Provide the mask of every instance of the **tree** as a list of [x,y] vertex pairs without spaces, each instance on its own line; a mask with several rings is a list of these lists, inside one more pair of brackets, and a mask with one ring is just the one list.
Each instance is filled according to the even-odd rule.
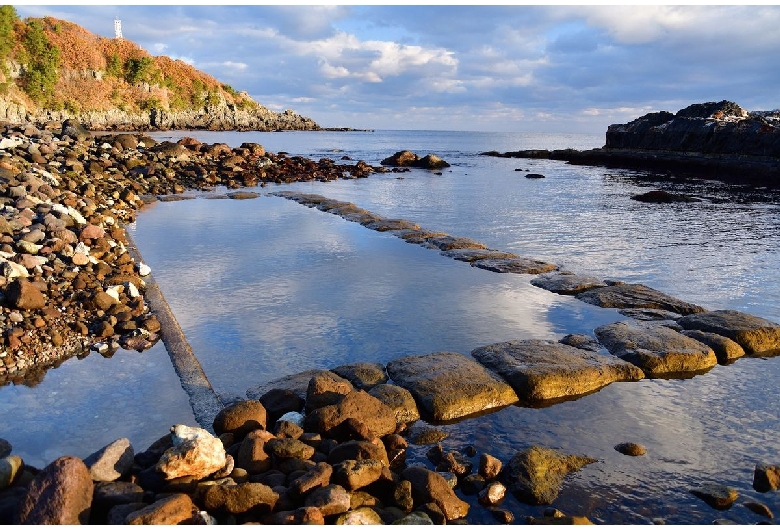
[[14,24],[18,17],[14,7],[9,5],[0,6],[0,60],[3,61],[3,67],[5,67],[4,63],[14,45]]
[[26,54],[26,64],[23,75],[23,87],[26,93],[37,103],[44,103],[53,96],[54,87],[58,78],[58,69],[60,65],[60,56],[59,49],[50,42],[45,33],[41,21],[33,19],[28,21],[25,33],[22,41]]
[[128,83],[133,85],[139,83],[152,81],[151,80],[154,75],[154,66],[152,58],[148,56],[137,59],[131,58],[126,61],[125,66],[125,79]]

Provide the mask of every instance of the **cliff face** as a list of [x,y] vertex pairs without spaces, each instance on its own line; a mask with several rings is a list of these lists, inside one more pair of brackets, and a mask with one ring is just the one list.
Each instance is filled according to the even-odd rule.
[[626,124],[609,125],[606,135],[606,149],[628,149],[685,152],[712,154],[780,157],[780,111],[764,112],[748,112],[732,102],[724,101],[717,103],[707,103],[691,105],[674,114],[667,112],[650,113]]

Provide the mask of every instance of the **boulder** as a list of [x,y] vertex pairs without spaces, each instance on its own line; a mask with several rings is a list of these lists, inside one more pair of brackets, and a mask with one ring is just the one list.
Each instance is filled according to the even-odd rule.
[[754,471],[753,488],[759,492],[766,492],[780,489],[780,465],[761,464],[757,464]]
[[695,315],[689,315],[676,320],[685,330],[698,330],[717,334],[731,339],[737,343],[749,354],[759,354],[771,352],[780,349],[780,325],[765,319],[737,311],[731,310],[719,310]]
[[386,466],[386,463],[379,460],[368,459],[360,460],[353,460],[349,459],[336,464],[333,468],[332,482],[342,486],[349,491],[354,491],[364,487],[376,481],[382,476],[383,470]]
[[258,400],[264,407],[266,411],[268,425],[274,424],[280,417],[290,412],[298,412],[302,410],[304,406],[305,400],[292,390],[288,389],[276,388],[278,389],[272,389],[259,396]]
[[706,483],[698,487],[691,489],[690,492],[699,498],[703,500],[712,507],[719,510],[725,510],[729,508],[738,497],[738,492],[733,488],[713,483]]
[[648,192],[631,196],[631,199],[640,202],[660,204],[671,203],[684,202],[688,203],[693,202],[700,202],[702,200],[680,194],[676,194],[661,190],[653,190]]
[[493,272],[504,273],[527,274],[540,274],[549,272],[558,269],[557,265],[541,261],[528,258],[517,257],[515,258],[490,258],[482,259],[472,262],[472,266]]
[[499,374],[512,386],[519,397],[527,401],[539,401],[576,396],[595,391],[615,381],[634,381],[642,379],[644,375],[642,371],[631,363],[552,341],[536,340],[520,340],[493,344],[476,349],[471,352],[472,356],[483,365]]
[[417,162],[416,167],[432,170],[438,169],[442,169],[450,166],[450,164],[434,154],[428,154],[422,158]]
[[324,517],[341,514],[347,512],[350,508],[350,497],[346,490],[340,485],[331,484],[322,488],[317,489],[307,496],[305,500],[305,506],[318,508]]
[[70,137],[78,141],[84,141],[92,138],[92,133],[85,128],[81,123],[73,119],[67,119],[62,123],[61,136],[65,136]]
[[157,471],[164,474],[167,480],[183,477],[193,477],[196,481],[204,478],[224,468],[226,464],[226,454],[221,440],[211,435],[208,431],[198,428],[193,428],[182,425],[176,425],[171,428],[173,435],[173,447],[165,451],[155,467]]
[[639,284],[620,284],[605,287],[590,289],[575,295],[578,299],[587,303],[601,307],[625,309],[623,308],[645,308],[666,310],[682,315],[686,315],[704,312],[704,308],[680,300],[643,285]]
[[265,514],[271,512],[279,498],[279,494],[266,485],[258,483],[249,482],[244,484],[234,485],[215,485],[208,487],[203,498],[204,508],[209,511],[222,511],[233,514],[240,514],[250,512],[254,514]]
[[649,376],[676,375],[707,370],[717,363],[717,358],[710,347],[664,326],[643,325],[626,321],[601,326],[595,329],[595,333],[601,343],[614,355],[639,367]]
[[31,310],[44,308],[46,304],[46,299],[34,284],[22,279],[18,278],[9,284],[5,291],[5,296],[12,307],[24,310]]
[[197,513],[198,509],[189,496],[182,493],[174,493],[153,503],[139,510],[132,512],[125,517],[124,524],[129,525],[166,525],[193,524]]
[[413,166],[419,161],[419,156],[412,152],[407,150],[397,152],[393,155],[384,159],[379,163],[382,165],[386,165],[400,167],[408,167]]
[[272,434],[263,430],[257,430],[248,434],[242,441],[235,459],[236,466],[244,469],[251,474],[263,473],[267,471],[271,468],[272,462],[270,455],[265,451],[265,444],[274,438]]
[[471,263],[472,262],[484,259],[509,259],[519,257],[514,254],[497,250],[487,249],[459,248],[441,252],[442,255],[457,260]]
[[348,380],[355,388],[368,391],[377,385],[386,383],[388,378],[383,364],[377,363],[367,363],[359,362],[344,365],[331,369],[331,371],[343,378]]
[[409,467],[401,473],[402,479],[411,482],[412,492],[416,505],[430,502],[434,502],[446,516],[447,520],[453,520],[463,518],[468,514],[469,504],[459,499],[446,480],[437,473],[421,467]]
[[629,456],[641,456],[646,454],[646,449],[641,445],[637,443],[633,442],[624,442],[616,445],[614,449],[622,454]]
[[541,275],[531,280],[531,284],[535,286],[558,294],[569,295],[576,295],[577,293],[598,287],[605,287],[608,285],[602,280],[593,276],[579,275],[568,273],[554,273]]
[[289,390],[296,393],[301,400],[305,401],[310,379],[316,375],[324,373],[331,373],[327,370],[313,369],[302,372],[282,377],[247,390],[246,393],[248,398],[262,401],[260,398],[271,391],[276,389]]
[[308,460],[316,453],[314,448],[298,440],[290,438],[274,438],[265,443],[265,450],[269,453],[277,458],[297,458],[303,460]]
[[289,485],[291,490],[297,495],[304,496],[318,487],[323,487],[328,485],[333,472],[333,467],[325,462],[319,462],[311,469],[295,479]]
[[386,384],[378,384],[369,390],[369,394],[376,398],[391,409],[394,412],[397,424],[408,423],[418,420],[420,416],[415,400],[411,393],[406,389],[396,385]]
[[443,251],[447,251],[455,249],[487,249],[486,245],[480,242],[467,238],[446,235],[444,236],[427,238],[423,244],[426,248],[437,249]]
[[340,403],[319,408],[314,411],[306,417],[304,427],[306,431],[321,433],[327,436],[330,431],[338,426],[345,420],[349,418],[355,418],[367,426],[369,430],[377,436],[383,436],[394,432],[396,427],[395,413],[380,401],[362,390],[357,390],[348,394]]
[[374,460],[383,462],[385,465],[389,465],[389,459],[384,444],[378,440],[376,444],[369,441],[357,440],[351,440],[338,445],[330,451],[327,459],[328,463],[334,466],[346,460]]
[[460,354],[451,352],[438,352],[432,354],[402,357],[394,360],[387,364],[388,374],[393,381],[411,392],[424,414],[434,421],[447,421],[515,403],[519,400],[512,388],[474,361]]
[[383,522],[380,516],[371,508],[366,506],[362,506],[354,510],[352,510],[339,516],[336,521],[336,525],[382,525]]
[[713,349],[720,364],[727,364],[745,355],[745,351],[739,344],[732,340],[719,334],[696,330],[684,330],[681,334],[705,344]]
[[135,453],[129,439],[122,438],[115,441],[84,459],[84,463],[88,468],[92,479],[97,482],[108,482],[117,480],[128,473],[133,466]]
[[305,408],[308,414],[319,408],[340,403],[354,388],[349,381],[331,372],[325,372],[314,376],[309,382],[307,389],[306,402]]
[[27,524],[42,525],[46,524],[73,525],[88,523],[94,490],[93,484],[89,471],[83,461],[78,458],[70,456],[63,456],[48,465],[36,476],[28,487],[17,514],[19,524]]
[[551,504],[558,496],[560,487],[566,475],[598,460],[586,456],[564,455],[552,449],[534,446],[515,454],[505,465],[501,474],[502,481],[507,487],[520,501],[534,505]]
[[214,432],[218,435],[225,433],[233,433],[237,439],[240,439],[250,432],[259,429],[265,429],[266,425],[266,410],[260,401],[253,400],[244,400],[235,403],[224,408],[218,413],[213,422]]

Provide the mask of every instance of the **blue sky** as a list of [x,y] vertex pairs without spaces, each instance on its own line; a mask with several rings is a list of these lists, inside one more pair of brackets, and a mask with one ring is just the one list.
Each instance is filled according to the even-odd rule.
[[246,90],[256,101],[278,112],[290,108],[325,127],[603,133],[609,124],[629,121],[648,112],[666,110],[674,112],[692,103],[729,99],[749,110],[772,110],[780,107],[780,6],[458,6],[260,6],[248,5],[226,6],[40,6],[16,5],[20,17],[48,15],[72,21],[101,36],[112,37],[114,17],[120,17],[124,35],[154,55],[166,55],[184,60],[239,90]]

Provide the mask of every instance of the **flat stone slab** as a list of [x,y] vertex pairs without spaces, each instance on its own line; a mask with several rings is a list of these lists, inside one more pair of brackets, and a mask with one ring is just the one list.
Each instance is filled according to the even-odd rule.
[[514,258],[519,257],[514,254],[497,250],[487,249],[459,248],[446,251],[442,251],[441,254],[445,256],[459,261],[472,262],[479,260],[492,258],[495,259],[501,259]]
[[576,396],[595,391],[615,381],[636,381],[644,378],[644,372],[633,364],[613,357],[598,354],[557,342],[541,340],[519,340],[497,343],[475,349],[470,353],[478,362],[501,375],[511,385],[520,398],[529,401],[541,401]]
[[420,225],[403,219],[380,219],[363,225],[367,228],[381,232],[397,230],[416,230],[420,229]]
[[332,378],[339,376],[328,370],[317,369],[314,369],[286,376],[280,378],[247,390],[246,394],[249,399],[257,400],[266,393],[273,389],[291,390],[297,394],[301,399],[305,401],[307,397],[307,392],[310,380],[317,375],[326,375]]
[[487,246],[480,242],[468,238],[446,235],[444,236],[427,238],[423,244],[423,246],[434,249],[438,249],[444,251],[455,249],[462,249],[466,248],[471,249],[487,249]]
[[676,321],[685,329],[698,330],[717,334],[731,339],[737,343],[749,354],[780,353],[780,325],[765,319],[737,311],[729,310],[719,310],[680,318]]
[[711,347],[715,353],[720,364],[727,364],[745,355],[745,351],[739,344],[732,340],[719,334],[696,330],[683,330],[681,333]]
[[423,415],[436,422],[453,420],[491,409],[513,404],[519,400],[511,387],[476,362],[458,353],[450,352],[437,352],[430,354],[404,357],[391,361],[387,366],[387,372],[394,383],[410,391],[414,397]]
[[607,283],[597,277],[567,273],[555,273],[551,274],[544,274],[531,280],[531,284],[535,286],[558,294],[569,295],[574,295],[580,292],[598,287],[607,287]]
[[600,342],[614,355],[640,367],[648,376],[679,375],[707,370],[718,363],[713,348],[666,327],[628,321],[609,324],[596,328],[595,333]]
[[529,258],[516,257],[514,258],[493,258],[481,259],[472,263],[472,266],[494,272],[503,273],[528,274],[540,274],[552,271],[558,269],[557,265]]
[[636,308],[659,309],[685,315],[706,312],[703,307],[685,302],[643,285],[639,284],[619,284],[605,287],[590,289],[576,295],[577,299],[599,307],[625,309]]
[[430,231],[423,229],[417,230],[403,230],[395,231],[394,234],[407,242],[415,244],[424,245],[428,239],[444,237],[448,235],[446,233]]

